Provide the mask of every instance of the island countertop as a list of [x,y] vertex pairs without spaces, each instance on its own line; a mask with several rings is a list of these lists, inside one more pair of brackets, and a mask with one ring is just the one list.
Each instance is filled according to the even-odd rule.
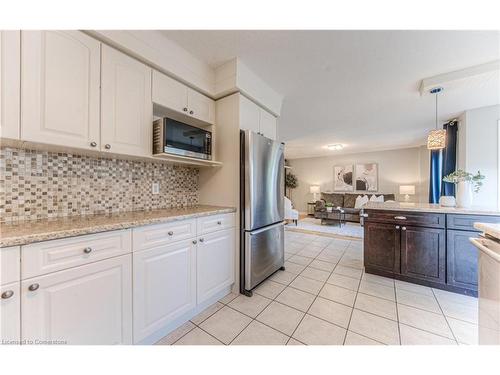
[[474,224],[474,228],[475,228],[483,232],[487,235],[500,240],[500,224],[490,223],[484,223],[478,222]]
[[233,207],[226,207],[202,205],[191,207],[142,211],[134,211],[122,213],[79,216],[74,216],[62,218],[46,219],[34,221],[23,221],[11,224],[0,224],[0,247],[23,245],[38,242],[75,236],[136,227],[145,225],[163,223],[218,214],[231,213],[237,210]]
[[440,204],[420,203],[394,202],[369,202],[363,206],[363,209],[398,211],[421,212],[443,213],[448,214],[480,215],[496,216],[500,216],[500,211],[496,211],[496,210],[473,207],[469,208],[445,207],[438,205]]

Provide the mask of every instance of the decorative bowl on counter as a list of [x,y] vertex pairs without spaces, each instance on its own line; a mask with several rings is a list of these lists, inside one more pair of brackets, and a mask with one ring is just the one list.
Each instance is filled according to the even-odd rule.
[[455,197],[451,196],[441,196],[439,200],[439,204],[444,207],[455,207],[456,205],[456,201]]

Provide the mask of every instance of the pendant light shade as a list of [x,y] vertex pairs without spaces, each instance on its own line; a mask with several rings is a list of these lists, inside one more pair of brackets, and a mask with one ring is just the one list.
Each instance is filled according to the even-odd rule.
[[436,130],[431,130],[428,135],[427,142],[427,148],[430,150],[435,150],[442,149],[446,147],[446,130],[442,129],[438,129]]
[[438,129],[438,95],[444,88],[438,87],[430,90],[430,93],[435,95],[436,99],[435,118],[435,124],[436,128],[430,131],[428,135],[427,142],[427,148],[430,150],[435,150],[444,149],[446,146],[446,130],[442,129]]

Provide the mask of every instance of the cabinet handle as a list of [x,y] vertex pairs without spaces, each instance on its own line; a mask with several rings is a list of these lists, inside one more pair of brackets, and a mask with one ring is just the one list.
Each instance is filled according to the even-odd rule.
[[193,112],[195,111],[191,110],[190,109],[189,114],[193,115],[195,113]]
[[91,148],[92,147],[96,147],[97,145],[98,144],[94,141],[90,143]]
[[400,229],[400,226],[395,226],[396,229]]
[[221,221],[217,221],[218,226],[219,225],[222,225],[222,222]]
[[109,150],[110,148],[111,150],[111,145],[109,144],[105,144],[105,149]]
[[37,283],[33,283],[35,284],[31,284],[28,288],[29,291],[37,291],[35,290],[39,289],[39,284]]
[[183,109],[184,112],[187,112],[188,110],[187,106],[186,108],[185,106]]
[[172,236],[174,234],[173,231],[169,231],[167,234],[170,236]]
[[83,249],[83,251],[86,255],[87,254],[91,253],[93,249],[91,247],[87,247]]
[[404,227],[400,228],[404,231],[406,231],[406,227],[402,226]]
[[399,220],[405,220],[408,219],[404,216],[395,216],[394,219]]
[[366,213],[364,213],[362,214],[358,215],[365,218],[368,217],[368,214]]
[[204,238],[200,238],[199,240],[200,242],[204,242]]
[[197,244],[197,240],[193,240],[192,242],[193,244]]
[[15,293],[11,290],[8,290],[6,291],[1,294],[1,298],[3,299],[7,299],[11,298],[14,294]]

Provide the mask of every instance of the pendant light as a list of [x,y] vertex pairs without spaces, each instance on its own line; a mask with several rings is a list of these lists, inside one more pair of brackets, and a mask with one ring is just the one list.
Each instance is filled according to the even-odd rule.
[[438,96],[444,89],[441,87],[437,87],[430,90],[430,93],[435,95],[436,108],[435,119],[435,129],[430,131],[428,135],[427,142],[427,148],[430,150],[437,150],[444,149],[446,145],[446,129],[438,129]]

